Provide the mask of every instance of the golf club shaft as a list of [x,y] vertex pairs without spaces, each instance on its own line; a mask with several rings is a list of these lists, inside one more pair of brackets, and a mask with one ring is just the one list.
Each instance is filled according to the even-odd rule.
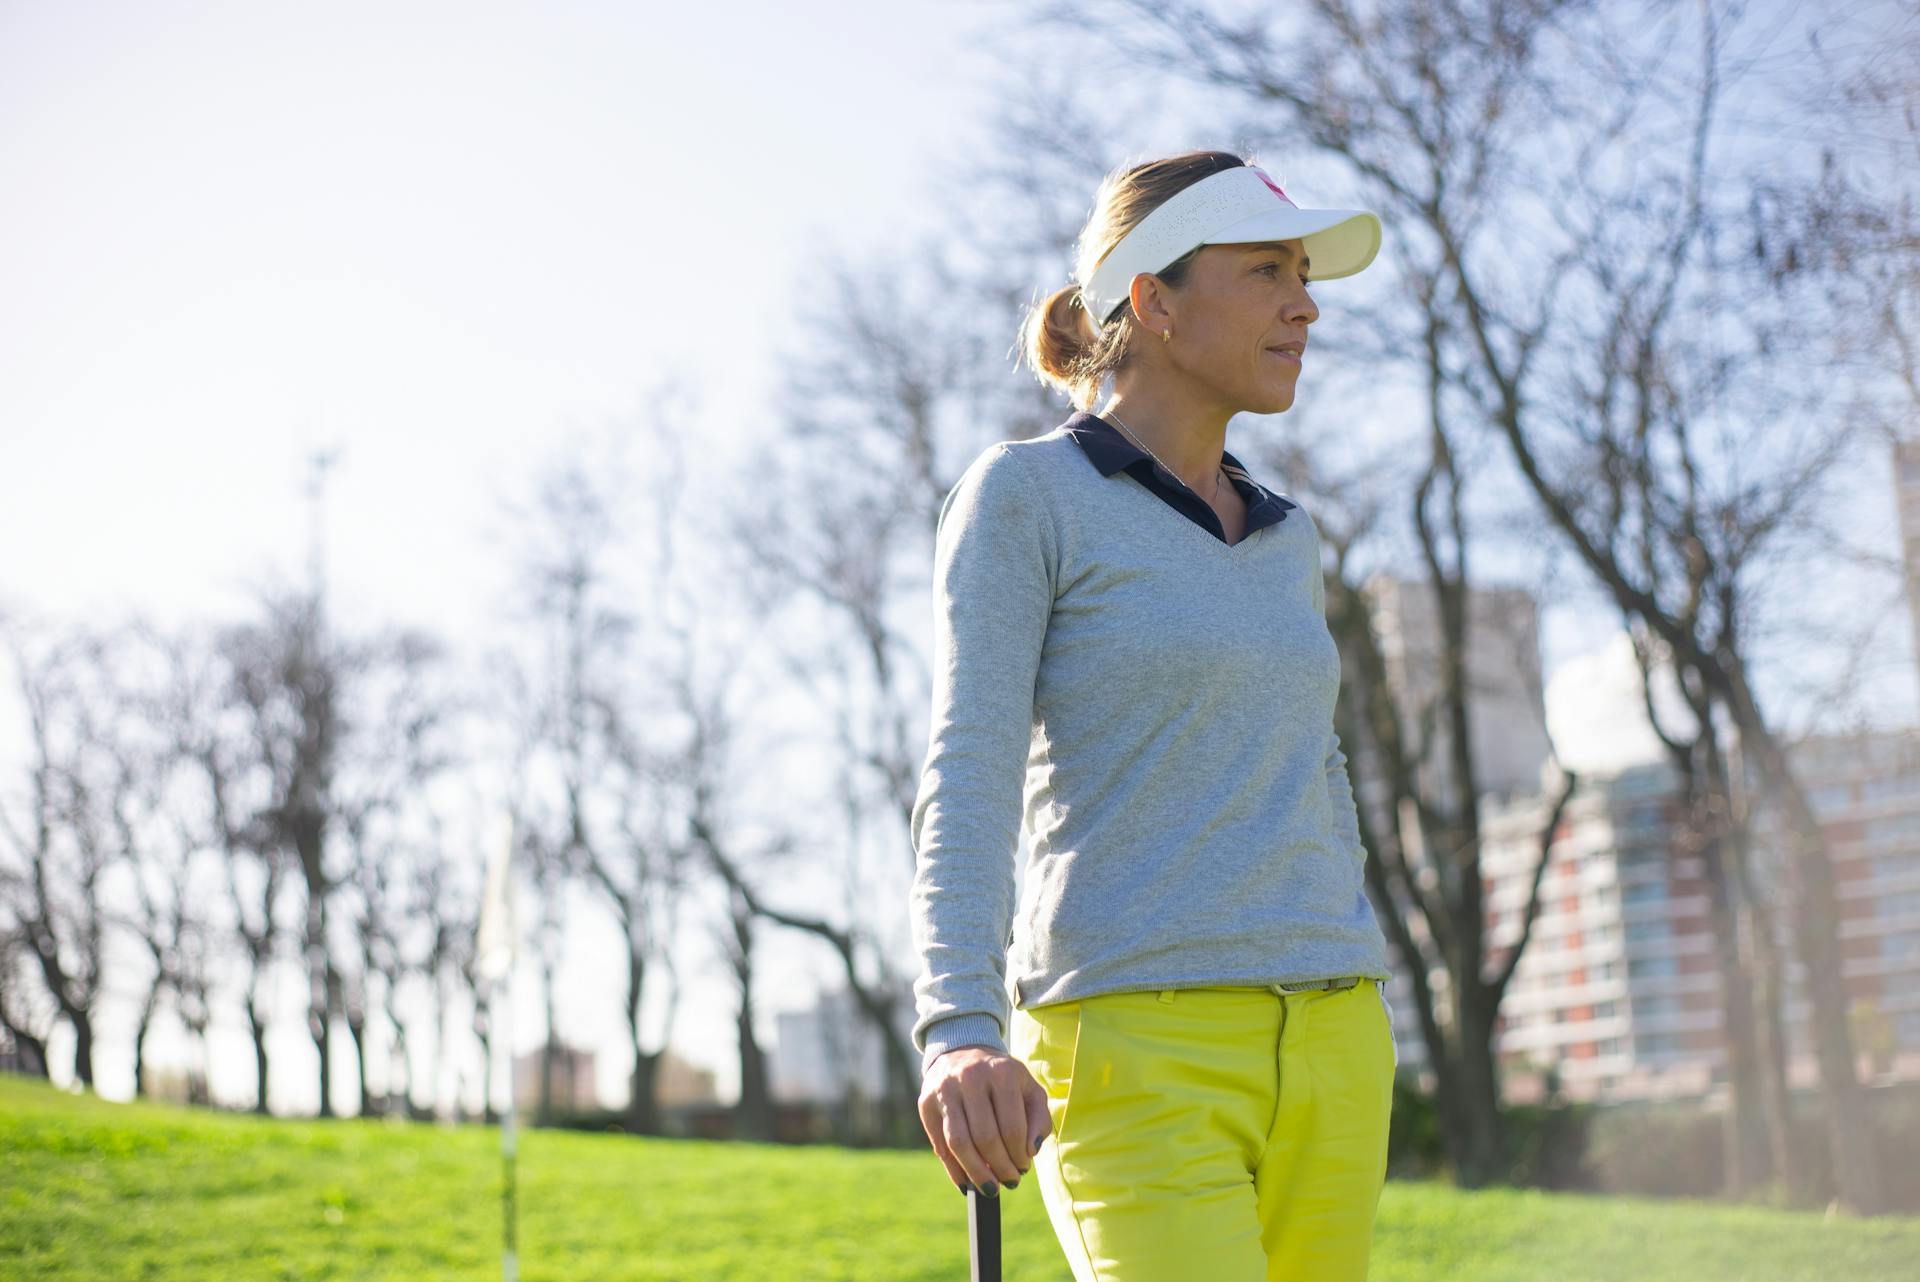
[[971,1282],[1002,1282],[1002,1264],[1000,1200],[998,1196],[983,1196],[970,1188],[967,1193],[971,1265]]

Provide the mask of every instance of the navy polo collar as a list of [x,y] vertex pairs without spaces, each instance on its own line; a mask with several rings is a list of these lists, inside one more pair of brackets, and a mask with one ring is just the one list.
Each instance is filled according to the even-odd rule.
[[[1175,477],[1170,483],[1164,469],[1146,452],[1135,445],[1109,421],[1092,412],[1080,411],[1070,416],[1060,427],[1080,446],[1104,477],[1124,469],[1168,498],[1181,500],[1184,506],[1193,508],[1193,514],[1224,540],[1216,513]],[[1247,523],[1242,538],[1261,528],[1284,520],[1288,511],[1298,505],[1254,481],[1237,458],[1223,449],[1222,468],[1247,504]]]

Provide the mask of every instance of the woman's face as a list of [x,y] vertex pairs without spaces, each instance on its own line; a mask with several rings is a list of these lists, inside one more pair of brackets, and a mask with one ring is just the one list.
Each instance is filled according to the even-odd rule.
[[[1185,286],[1166,295],[1171,315],[1172,341],[1162,349],[1171,363],[1188,375],[1214,387],[1223,402],[1240,412],[1277,413],[1292,407],[1309,325],[1319,313],[1307,290],[1308,263],[1301,239],[1277,242],[1207,245],[1197,254]],[[1291,355],[1273,350],[1290,345]]]

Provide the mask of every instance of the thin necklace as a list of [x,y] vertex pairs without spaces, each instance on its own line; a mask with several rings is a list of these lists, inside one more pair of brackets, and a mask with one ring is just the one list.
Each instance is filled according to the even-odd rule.
[[[1111,420],[1135,444],[1142,449],[1170,474],[1179,480],[1179,474],[1165,464],[1154,451],[1132,433],[1118,417],[1109,410],[1103,412],[1101,416]],[[1224,469],[1217,467],[1214,487],[1209,500],[1210,504],[1217,499],[1220,480],[1224,475]]]

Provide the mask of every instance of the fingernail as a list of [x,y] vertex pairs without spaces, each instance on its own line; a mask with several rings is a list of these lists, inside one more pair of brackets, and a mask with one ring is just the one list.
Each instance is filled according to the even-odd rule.
[[992,1197],[996,1197],[999,1190],[999,1186],[997,1182],[989,1180],[981,1190],[984,1196]]
[[1043,1134],[1035,1137],[1033,1143],[1033,1153],[1037,1155],[1041,1149],[1047,1137]]

